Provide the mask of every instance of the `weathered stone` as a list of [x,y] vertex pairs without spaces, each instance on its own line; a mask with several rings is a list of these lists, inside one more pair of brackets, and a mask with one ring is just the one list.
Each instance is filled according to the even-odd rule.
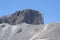
[[43,18],[41,13],[38,11],[30,9],[26,9],[22,11],[17,11],[13,14],[9,16],[0,17],[0,23],[8,23],[12,25],[18,24],[24,22],[28,24],[44,24]]

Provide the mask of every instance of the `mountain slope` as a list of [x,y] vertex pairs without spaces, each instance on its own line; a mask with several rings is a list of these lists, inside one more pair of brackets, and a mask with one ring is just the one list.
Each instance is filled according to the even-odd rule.
[[38,11],[30,9],[26,9],[21,11],[16,11],[15,13],[8,16],[4,16],[0,17],[0,40],[60,40],[60,23],[58,23],[48,24],[44,25],[44,20],[42,14]]
[[2,24],[0,24],[0,40],[60,40],[60,23],[48,24],[44,25],[40,24],[41,25],[35,25],[23,23],[15,25],[11,25],[4,23]]

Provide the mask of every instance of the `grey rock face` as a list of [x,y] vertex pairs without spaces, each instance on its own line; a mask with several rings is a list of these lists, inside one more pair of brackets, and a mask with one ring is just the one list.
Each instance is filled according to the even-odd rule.
[[43,18],[41,13],[38,11],[30,9],[26,9],[22,11],[17,11],[13,14],[9,16],[1,17],[0,18],[0,24],[3,23],[8,23],[12,25],[18,24],[24,22],[28,24],[44,24]]

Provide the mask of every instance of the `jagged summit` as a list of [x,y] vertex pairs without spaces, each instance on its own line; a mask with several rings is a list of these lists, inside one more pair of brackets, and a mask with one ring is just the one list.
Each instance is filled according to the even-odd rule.
[[44,21],[41,13],[38,11],[30,9],[25,9],[21,11],[17,11],[9,16],[6,16],[2,17],[4,16],[0,17],[0,24],[3,23],[8,23],[12,25],[18,24],[24,22],[28,24],[44,24]]

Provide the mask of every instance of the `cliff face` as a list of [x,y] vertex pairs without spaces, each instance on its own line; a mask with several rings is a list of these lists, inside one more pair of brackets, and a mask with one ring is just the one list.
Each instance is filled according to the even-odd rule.
[[12,25],[13,25],[25,22],[25,23],[30,24],[44,24],[44,21],[41,13],[38,11],[30,9],[24,9],[26,10],[18,11],[17,11],[13,14],[9,16],[1,17],[0,18],[0,23],[8,23]]

